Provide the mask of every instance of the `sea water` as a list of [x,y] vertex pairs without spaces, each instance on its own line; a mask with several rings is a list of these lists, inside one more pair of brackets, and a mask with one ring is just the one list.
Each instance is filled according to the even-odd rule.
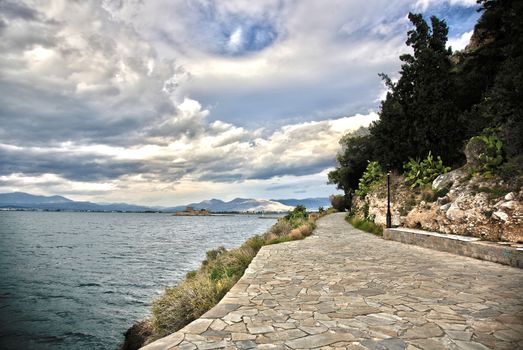
[[198,268],[207,251],[222,245],[229,248],[238,246],[250,236],[265,232],[275,221],[247,215],[180,217],[164,214],[44,212],[0,211],[0,349],[116,349],[123,340],[123,334],[133,323],[149,316],[151,302],[168,286],[173,286],[183,278],[187,272]]

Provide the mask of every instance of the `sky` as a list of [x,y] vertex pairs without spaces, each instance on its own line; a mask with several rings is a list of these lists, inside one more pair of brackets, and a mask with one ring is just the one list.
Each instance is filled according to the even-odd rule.
[[397,78],[400,66],[399,55],[410,50],[405,44],[406,33],[411,27],[407,17],[409,11],[421,13],[428,19],[432,14],[445,19],[449,27],[449,44],[455,51],[465,48],[478,16],[476,0],[259,0],[97,0],[0,0],[0,192],[20,191],[45,195],[63,195],[75,200],[171,206],[213,198],[230,200],[236,197],[269,199],[325,197],[336,192],[335,186],[327,184],[327,173],[334,168],[340,137],[378,119],[379,103],[387,91],[377,74],[383,72]]

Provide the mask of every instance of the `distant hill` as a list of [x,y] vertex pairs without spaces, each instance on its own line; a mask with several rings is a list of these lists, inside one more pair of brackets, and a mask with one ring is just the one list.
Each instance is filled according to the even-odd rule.
[[331,207],[330,198],[325,198],[319,197],[317,198],[294,199],[271,199],[271,201],[275,201],[286,205],[294,207],[298,205],[302,205],[306,207],[310,211],[317,211],[320,206],[326,208]]
[[293,209],[293,206],[286,205],[276,201],[271,200],[257,199],[236,198],[228,202],[217,199],[206,200],[198,203],[192,203],[185,206],[166,208],[170,211],[178,211],[183,210],[188,207],[192,207],[195,209],[204,209],[213,212],[286,212]]
[[20,205],[31,204],[41,204],[45,203],[52,204],[69,203],[74,201],[61,196],[48,196],[32,195],[27,193],[21,192],[15,192],[11,193],[0,193],[0,203],[7,203]]
[[182,211],[189,207],[196,209],[203,209],[213,212],[286,212],[293,209],[294,206],[303,203],[308,209],[316,209],[322,203],[319,198],[303,200],[285,200],[286,203],[273,200],[240,198],[236,198],[228,202],[217,199],[206,200],[201,202],[172,207],[150,207],[123,203],[103,204],[81,201],[74,201],[61,196],[44,196],[36,195],[20,192],[12,193],[0,193],[0,208],[25,209],[53,210],[70,211],[97,211],[108,212],[113,211],[136,212],[145,212],[152,211],[173,212]]
[[0,208],[27,209],[55,210],[72,211],[125,211],[140,212],[151,211],[155,209],[144,206],[132,205],[123,203],[113,204],[98,204],[89,202],[75,201],[69,199],[61,196],[44,196],[36,195],[20,192],[16,192],[12,193],[0,193]]

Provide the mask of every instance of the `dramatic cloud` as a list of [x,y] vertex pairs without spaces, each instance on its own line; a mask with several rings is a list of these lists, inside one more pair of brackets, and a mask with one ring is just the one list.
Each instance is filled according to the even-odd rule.
[[0,191],[24,190],[39,193],[71,194],[74,198],[170,204],[211,197],[231,198],[237,195],[267,197],[317,196],[330,194],[335,189],[326,185],[326,172],[333,166],[339,138],[344,134],[377,119],[376,110],[384,89],[376,73],[385,72],[395,75],[399,67],[398,56],[409,49],[404,45],[408,11],[421,11],[448,19],[451,45],[456,49],[464,48],[478,14],[470,1],[402,1],[368,0],[363,7],[359,1],[214,1],[210,0],[110,1],[55,1],[51,2],[0,0]]

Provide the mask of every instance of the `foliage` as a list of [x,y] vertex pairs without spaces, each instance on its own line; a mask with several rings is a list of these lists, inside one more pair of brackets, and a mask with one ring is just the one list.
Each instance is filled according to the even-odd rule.
[[422,200],[429,203],[435,201],[439,198],[443,197],[449,192],[450,188],[451,187],[445,187],[441,189],[437,190],[436,190],[430,185],[426,185],[421,187],[421,200]]
[[503,144],[501,140],[496,133],[495,129],[488,128],[480,135],[474,137],[468,142],[479,144],[481,145],[481,153],[479,154],[480,170],[482,174],[489,176],[493,174],[500,166],[503,162]]
[[376,235],[381,236],[383,235],[383,227],[374,223],[373,221],[365,219],[360,219],[354,216],[347,215],[346,218],[347,221],[356,228]]
[[503,147],[503,164],[495,141],[491,152],[485,153],[484,160],[487,168],[482,171],[491,174],[496,167],[497,173],[507,180],[516,177],[516,183],[523,172],[521,157],[523,152],[523,71],[523,6],[520,0],[478,0],[482,14],[476,26],[469,46],[463,51],[454,53],[446,47],[448,30],[445,22],[433,16],[428,24],[421,14],[408,14],[414,28],[407,33],[407,43],[412,49],[412,53],[399,56],[402,63],[399,80],[394,83],[385,73],[380,75],[388,89],[387,97],[381,102],[380,119],[369,128],[370,135],[345,135],[340,142],[343,150],[338,154],[336,169],[329,174],[329,181],[345,192],[348,200],[358,186],[369,159],[390,165],[394,169],[401,170],[406,159],[424,157],[429,151],[444,158],[445,163],[456,167],[464,164],[463,145],[471,138],[480,134],[486,128],[497,128],[497,135]]
[[193,278],[184,281],[178,286],[166,289],[163,295],[152,303],[152,321],[154,332],[160,336],[166,335],[173,331],[181,328],[194,320],[211,308],[221,299],[234,283],[231,279],[225,279],[218,281],[213,281],[207,276],[203,274],[199,274]]
[[370,135],[356,136],[351,132],[343,137],[340,141],[343,150],[337,155],[336,162],[336,168],[328,174],[328,179],[330,184],[336,184],[338,189],[343,190],[347,197],[358,187],[359,181],[367,166],[368,159],[371,158],[374,152],[374,146],[373,141]]
[[257,253],[264,245],[280,243],[304,238],[312,234],[315,227],[314,218],[310,220],[306,210],[303,206],[298,206],[285,217],[279,219],[264,235],[255,235],[248,239],[241,247],[230,250],[221,247],[208,251],[200,269],[187,273],[185,280],[175,287],[167,288],[163,294],[153,302],[151,320],[153,332],[153,338],[158,338],[178,330],[199,317],[218,303],[232,286],[239,280],[250,263]]
[[332,207],[338,211],[342,212],[343,210],[344,212],[347,207],[347,205],[346,201],[345,196],[341,195],[331,195],[330,198],[331,203]]
[[515,188],[517,189],[523,186],[523,153],[510,159],[506,162],[501,165],[499,169],[499,174],[504,180],[508,182],[512,182],[516,181]]
[[[484,12],[477,25],[476,32],[481,45],[473,52],[469,56],[468,66],[478,67],[483,70],[488,69],[493,73],[488,76],[482,76],[485,86],[481,97],[471,110],[481,122],[474,124],[475,129],[470,130],[469,137],[480,133],[486,127],[500,127],[499,135],[505,147],[505,153],[507,158],[515,157],[523,153],[523,99],[523,20],[523,7],[520,0],[480,0]],[[476,86],[470,84],[469,89],[477,90]]]
[[321,206],[318,208],[318,212],[320,215],[324,214],[325,210],[323,206]]
[[495,187],[491,188],[487,187],[479,187],[477,190],[478,193],[485,193],[488,195],[489,199],[494,199],[499,198],[503,196],[508,192],[506,188],[500,187]]
[[223,246],[218,247],[218,248],[210,250],[206,252],[206,259],[201,263],[204,265],[206,265],[214,261],[220,256],[226,253],[227,251],[224,246]]
[[290,223],[284,218],[280,218],[269,230],[270,233],[276,236],[284,236],[288,234],[292,229],[292,227]]
[[381,105],[380,120],[371,126],[370,130],[376,149],[377,160],[384,164],[389,164],[399,171],[406,158],[416,158],[431,151],[444,155],[449,162],[458,162],[462,156],[460,151],[463,141],[463,122],[458,117],[459,112],[454,102],[455,88],[451,76],[451,50],[446,48],[448,28],[445,22],[435,17],[430,17],[431,27],[426,23],[421,14],[410,14],[409,18],[415,27],[408,32],[406,44],[412,47],[413,54],[405,54],[399,57],[402,62],[399,81],[395,83],[385,74],[380,75],[389,89],[386,98]]
[[354,192],[361,197],[365,197],[368,192],[376,185],[381,183],[383,180],[385,175],[382,168],[378,162],[374,161],[368,161],[366,169],[359,181],[358,189]]
[[285,216],[285,220],[289,223],[292,229],[294,229],[304,224],[308,219],[308,214],[306,208],[302,205],[298,205],[290,212]]
[[406,171],[405,174],[406,180],[410,185],[412,189],[418,186],[422,186],[426,185],[430,183],[438,176],[449,171],[450,167],[444,166],[442,160],[439,155],[435,161],[430,151],[429,152],[426,158],[420,161],[419,158],[415,160],[411,158],[404,166]]
[[251,248],[253,251],[253,252],[257,253],[265,243],[265,239],[260,235],[255,235],[251,237],[244,243],[244,246]]

